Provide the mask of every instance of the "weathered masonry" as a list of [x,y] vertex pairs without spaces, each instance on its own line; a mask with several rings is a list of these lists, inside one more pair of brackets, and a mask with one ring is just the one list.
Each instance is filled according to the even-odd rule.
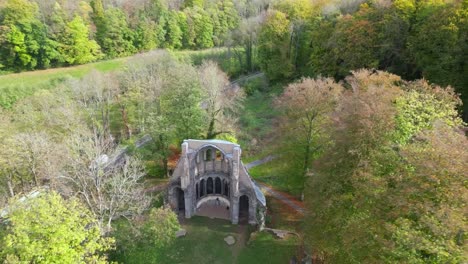
[[169,184],[168,195],[168,200],[172,208],[184,214],[187,219],[201,212],[203,206],[209,205],[226,214],[227,218],[234,224],[241,222],[247,222],[251,224],[263,224],[263,215],[266,208],[266,201],[263,194],[249,175],[241,160],[241,150],[239,145],[223,140],[189,140],[184,141],[182,145],[182,153]]

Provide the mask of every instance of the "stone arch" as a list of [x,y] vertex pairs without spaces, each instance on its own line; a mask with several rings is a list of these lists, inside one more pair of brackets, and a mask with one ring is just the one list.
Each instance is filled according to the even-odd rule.
[[212,202],[218,199],[220,201],[220,205],[218,206],[222,206],[224,209],[226,206],[230,206],[230,200],[225,197],[217,195],[215,195],[211,196],[205,197],[196,202],[196,208],[198,208],[205,203],[210,202]]
[[247,224],[249,220],[249,206],[251,201],[250,200],[248,196],[244,194],[245,195],[240,196],[239,199],[239,223],[243,224]]
[[215,185],[214,183],[215,191],[214,193],[217,194],[222,194],[222,188],[221,179],[218,177],[216,177],[215,180]]
[[206,189],[206,194],[213,194],[214,192],[214,185],[213,178],[209,177],[207,178]]
[[196,148],[195,153],[204,153],[203,151],[208,148],[214,149],[216,151],[220,151],[223,156],[226,157],[227,155],[223,150],[212,144],[205,144],[203,145],[197,149]]
[[205,194],[205,179],[202,179],[199,184],[200,186],[200,196],[198,197],[203,197]]
[[217,151],[211,148],[207,148],[204,153],[205,153],[204,156],[204,161],[209,161],[213,159],[213,152]]

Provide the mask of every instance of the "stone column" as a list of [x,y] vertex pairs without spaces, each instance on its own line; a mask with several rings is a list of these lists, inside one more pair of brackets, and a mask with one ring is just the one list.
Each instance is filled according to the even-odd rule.
[[257,224],[256,216],[257,200],[254,198],[249,197],[249,218],[248,220],[249,224],[253,224],[251,225]]
[[181,147],[182,148],[182,152],[181,157],[183,164],[183,172],[181,176],[181,186],[182,190],[186,191],[190,184],[190,171],[188,153],[188,143],[186,142],[184,142]]
[[185,218],[191,218],[191,217],[193,214],[193,191],[189,189],[188,188],[184,194],[185,204]]
[[217,151],[216,149],[212,149],[211,153],[212,155],[211,154],[212,167],[212,171],[215,172],[216,170],[216,157]]
[[241,151],[239,147],[235,147],[233,150],[232,166],[231,171],[232,186],[231,190],[232,194],[235,198],[239,196],[239,175],[240,159]]
[[237,197],[232,196],[231,203],[231,220],[232,224],[238,224],[239,218],[238,220],[239,212],[239,198]]

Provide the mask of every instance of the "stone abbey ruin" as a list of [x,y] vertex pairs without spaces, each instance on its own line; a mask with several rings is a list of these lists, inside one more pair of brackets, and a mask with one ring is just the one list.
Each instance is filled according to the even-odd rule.
[[199,215],[228,219],[234,224],[245,223],[263,225],[266,206],[265,197],[256,184],[249,175],[241,160],[241,149],[239,145],[223,140],[190,140],[183,141],[181,156],[172,175],[168,189],[168,200],[171,207],[188,218]]

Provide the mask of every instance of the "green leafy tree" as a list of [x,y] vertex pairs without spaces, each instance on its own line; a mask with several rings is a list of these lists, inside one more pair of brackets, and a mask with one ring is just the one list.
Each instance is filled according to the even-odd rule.
[[37,4],[24,0],[8,0],[2,10],[1,18],[3,18],[0,22],[3,26],[0,32],[0,39],[2,43],[0,51],[1,60],[4,67],[18,71],[26,69],[45,68],[49,67],[51,64],[59,55],[56,49],[57,44],[47,37],[44,25],[36,18],[39,16]]
[[179,24],[179,13],[176,11],[171,11],[168,13],[167,22],[167,27],[165,41],[165,46],[168,48],[172,48],[177,49],[182,47],[183,32],[180,25]]
[[186,16],[187,20],[187,30],[186,41],[188,46],[192,48],[209,48],[214,45],[213,40],[213,24],[211,18],[207,12],[201,8],[197,6],[185,9],[184,12]]
[[258,56],[258,60],[260,67],[266,74],[270,78],[276,80],[291,77],[293,73],[294,69],[290,59],[290,22],[284,13],[277,11],[271,11],[268,15],[259,35]]
[[[467,177],[463,165],[466,159],[466,137],[456,131],[461,121],[454,113],[458,100],[451,90],[431,87],[424,81],[405,83],[397,76],[381,72],[357,71],[345,79],[351,89],[345,92],[335,110],[332,126],[326,126],[333,144],[329,145],[313,168],[307,187],[306,201],[310,207],[309,220],[314,225],[306,225],[307,240],[327,261],[341,263],[456,263],[463,262],[464,232],[466,224],[463,218],[463,206],[466,202],[466,188],[463,179]],[[397,139],[394,134],[403,135],[404,140]],[[414,104],[421,99],[423,104]]]
[[38,263],[106,263],[105,252],[113,247],[113,239],[102,237],[99,229],[89,211],[75,199],[65,200],[55,192],[48,192],[44,190],[40,190],[23,197],[16,196],[8,204],[7,220],[1,241],[0,257],[3,261],[15,263],[21,262]]
[[150,241],[156,248],[161,249],[170,245],[175,240],[175,236],[176,232],[180,229],[180,225],[178,221],[177,216],[170,208],[155,208],[150,211],[148,218],[143,227],[143,236],[146,241]]
[[71,65],[89,63],[101,58],[101,54],[99,45],[93,40],[89,40],[89,31],[88,27],[84,22],[81,17],[75,15],[75,18],[66,25],[65,31],[60,42],[62,47],[58,49],[64,57],[65,62]]
[[133,44],[134,34],[131,29],[130,29],[126,19],[125,14],[121,9],[112,8],[104,11],[104,17],[96,17],[96,23],[97,29],[96,38],[106,56],[110,58],[120,57],[132,54],[136,50]]
[[325,139],[327,133],[324,129],[325,123],[329,122],[330,116],[336,105],[343,90],[342,85],[335,83],[331,78],[310,79],[306,78],[296,83],[289,85],[278,99],[278,107],[283,113],[279,127],[281,132],[279,137],[280,145],[280,153],[288,153],[279,158],[286,159],[287,169],[291,171],[290,176],[292,183],[294,178],[296,183],[294,187],[302,191],[311,166],[312,159],[318,157],[319,152],[322,152],[327,140]]
[[416,68],[423,77],[434,83],[441,85],[452,85],[460,93],[465,106],[465,118],[468,100],[468,79],[466,76],[468,72],[468,68],[465,63],[468,59],[468,38],[466,32],[468,28],[468,3],[464,0],[459,2],[443,4],[439,3],[420,3],[414,19],[416,22],[412,33],[408,40],[408,47]]
[[143,18],[138,24],[135,35],[134,41],[136,49],[143,51],[148,51],[157,48],[159,44],[158,33],[159,28],[157,24],[153,21],[149,19]]

